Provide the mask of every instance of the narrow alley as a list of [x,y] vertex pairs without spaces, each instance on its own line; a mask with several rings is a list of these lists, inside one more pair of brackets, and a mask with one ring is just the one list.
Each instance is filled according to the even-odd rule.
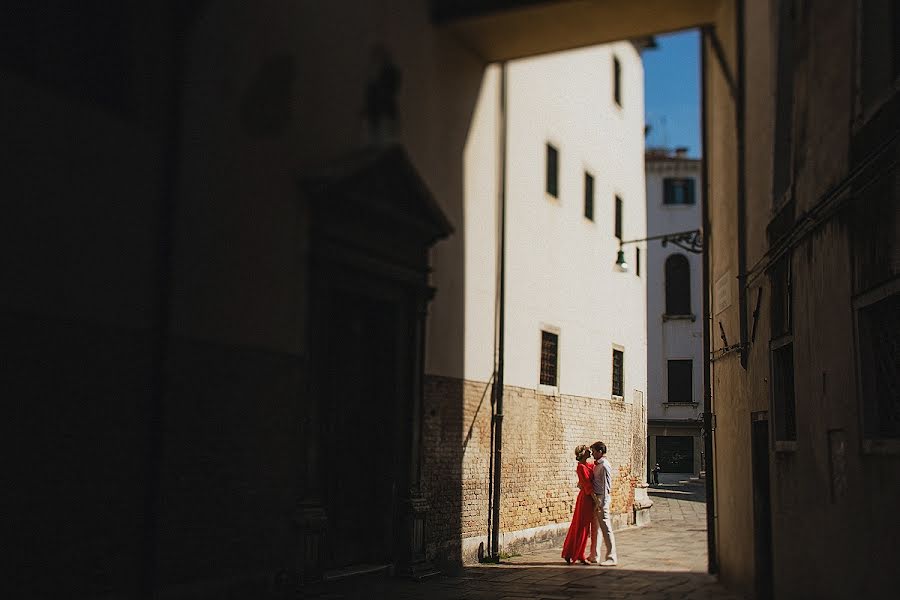
[[573,600],[640,598],[648,600],[701,599],[737,599],[707,573],[705,505],[705,490],[702,482],[661,475],[661,484],[651,487],[650,495],[654,503],[649,526],[615,532],[620,566],[613,568],[577,565],[567,566],[559,556],[559,548],[555,547],[505,559],[501,565],[476,565],[464,567],[458,574],[436,576],[420,581],[385,577],[351,578],[307,590],[310,598],[326,600],[359,600],[371,598],[457,600]]

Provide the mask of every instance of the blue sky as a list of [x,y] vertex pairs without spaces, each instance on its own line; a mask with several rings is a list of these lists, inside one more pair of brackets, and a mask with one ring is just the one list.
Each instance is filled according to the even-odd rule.
[[656,37],[659,48],[645,51],[642,55],[644,64],[645,82],[645,120],[651,129],[646,141],[648,146],[688,147],[689,156],[700,157],[700,114],[699,31],[691,30]]

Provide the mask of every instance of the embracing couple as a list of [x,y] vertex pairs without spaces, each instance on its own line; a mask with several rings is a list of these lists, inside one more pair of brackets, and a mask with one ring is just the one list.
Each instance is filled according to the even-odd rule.
[[[617,559],[614,536],[612,531],[610,510],[611,496],[611,464],[605,456],[608,449],[603,442],[598,441],[590,446],[580,445],[575,448],[575,456],[578,463],[576,470],[580,490],[575,505],[573,517],[563,546],[562,555],[568,565],[578,561],[584,564],[597,563],[598,528],[602,532],[606,554],[600,566],[617,566]],[[590,553],[586,559],[584,554],[589,536],[591,541]],[[593,464],[587,463],[587,459],[592,456],[594,460]]]

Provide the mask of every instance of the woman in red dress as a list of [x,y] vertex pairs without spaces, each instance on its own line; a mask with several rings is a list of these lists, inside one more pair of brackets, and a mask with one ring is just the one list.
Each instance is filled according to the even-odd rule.
[[564,543],[561,555],[568,565],[577,560],[583,564],[587,564],[584,553],[589,536],[594,509],[591,494],[593,489],[591,481],[593,465],[586,463],[587,458],[591,456],[591,450],[586,445],[579,445],[575,450],[575,456],[578,462],[576,470],[578,481],[579,492],[576,500],[573,517]]

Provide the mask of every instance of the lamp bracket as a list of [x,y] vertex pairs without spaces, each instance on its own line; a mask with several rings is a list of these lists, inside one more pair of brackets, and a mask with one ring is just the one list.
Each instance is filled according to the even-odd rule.
[[704,238],[701,229],[679,232],[647,237],[640,239],[621,241],[619,247],[629,244],[655,240],[660,240],[663,247],[670,243],[688,252],[699,254],[703,252],[704,248]]

